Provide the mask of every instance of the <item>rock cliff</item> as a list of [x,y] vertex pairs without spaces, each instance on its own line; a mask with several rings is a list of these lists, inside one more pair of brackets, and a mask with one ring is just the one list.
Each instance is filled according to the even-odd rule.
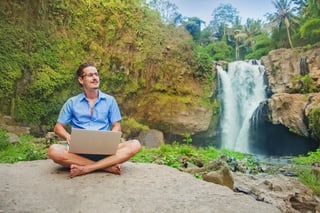
[[320,48],[313,49],[309,50],[305,50],[301,48],[291,49],[285,49],[283,48],[271,51],[270,51],[268,55],[261,58],[262,64],[265,66],[267,75],[268,83],[272,93],[297,93],[297,89],[302,85],[296,85],[296,81],[297,76],[309,75],[319,88],[320,84]]
[[269,54],[261,59],[263,65],[265,66],[268,85],[272,94],[267,103],[268,107],[268,113],[269,121],[275,124],[281,124],[297,134],[302,136],[315,138],[313,132],[310,132],[309,119],[309,114],[313,108],[320,108],[320,93],[318,93],[320,86],[320,48],[305,50],[301,48],[294,49],[280,49],[271,51]]

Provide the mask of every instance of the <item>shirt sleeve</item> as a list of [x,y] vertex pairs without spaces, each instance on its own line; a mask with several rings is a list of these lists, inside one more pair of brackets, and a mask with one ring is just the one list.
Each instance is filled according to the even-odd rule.
[[112,99],[112,103],[110,107],[109,119],[110,123],[110,124],[120,121],[122,119],[121,115],[120,110],[116,101],[113,97]]
[[66,125],[70,123],[72,118],[72,109],[71,104],[72,106],[72,101],[70,98],[63,106],[60,111],[59,116],[57,120],[57,122],[64,124],[66,124]]

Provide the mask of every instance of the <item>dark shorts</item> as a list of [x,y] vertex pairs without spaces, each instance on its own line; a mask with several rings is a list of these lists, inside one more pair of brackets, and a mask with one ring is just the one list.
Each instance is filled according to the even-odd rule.
[[[109,156],[109,155],[92,154],[78,154],[81,156],[89,159],[94,161],[98,161]],[[68,144],[64,144],[64,147],[65,145],[68,149]]]
[[98,161],[104,158],[108,157],[108,155],[93,154],[78,154],[81,156],[89,159],[94,161]]

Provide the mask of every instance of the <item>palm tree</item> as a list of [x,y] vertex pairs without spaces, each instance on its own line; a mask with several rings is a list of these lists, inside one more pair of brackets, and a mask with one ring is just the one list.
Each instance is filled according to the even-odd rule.
[[274,0],[272,2],[276,9],[276,12],[273,14],[268,14],[267,17],[269,20],[271,24],[275,24],[281,28],[281,27],[284,23],[286,28],[288,40],[291,48],[293,48],[290,32],[290,23],[295,22],[293,23],[297,23],[297,18],[294,14],[296,10],[296,8],[295,7],[291,7],[292,1],[293,0]]
[[244,47],[245,45],[246,44],[242,42],[248,37],[248,35],[240,30],[235,30],[234,33],[235,44],[236,54],[236,60],[239,60],[240,58],[240,48]]

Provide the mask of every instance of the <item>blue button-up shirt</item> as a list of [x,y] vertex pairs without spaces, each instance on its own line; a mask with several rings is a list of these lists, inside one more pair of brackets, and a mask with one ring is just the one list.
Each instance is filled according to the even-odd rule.
[[121,120],[121,116],[119,108],[117,103],[114,97],[99,91],[98,98],[95,103],[92,113],[91,113],[89,101],[86,98],[84,93],[80,93],[79,95],[72,97],[66,101],[61,110],[57,122],[67,125],[71,123],[72,128],[76,128],[98,130],[110,130],[112,123],[117,122]]

